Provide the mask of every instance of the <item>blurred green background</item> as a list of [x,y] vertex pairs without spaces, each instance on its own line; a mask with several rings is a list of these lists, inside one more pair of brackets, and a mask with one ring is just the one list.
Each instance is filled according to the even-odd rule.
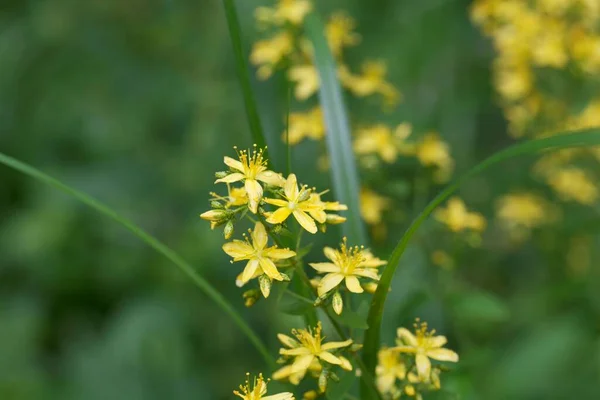
[[[232,302],[276,354],[275,335],[299,323],[297,317],[283,316],[270,301],[246,310],[234,280],[239,271],[221,251],[222,236],[197,217],[207,209],[214,171],[222,169],[222,156],[233,153],[231,147],[251,145],[222,5],[218,0],[4,0],[0,6],[0,151],[31,164],[106,203],[175,249]],[[120,226],[57,191],[2,166],[0,178],[0,399],[229,399],[246,372],[266,370],[262,360],[234,324],[175,267]],[[450,272],[431,265],[428,254],[445,239],[430,221],[403,259],[386,308],[383,340],[391,345],[396,328],[420,316],[451,340],[449,347],[459,351],[462,363],[444,377],[442,397],[469,399],[600,399],[600,271],[596,266],[600,221],[597,207],[570,206],[565,209],[566,221],[536,234],[528,244],[514,249],[493,226],[483,248],[461,251],[461,243],[451,243],[461,266]],[[404,101],[397,111],[376,119],[396,123],[409,120],[418,130],[437,129],[451,145],[458,173],[511,142],[491,85],[492,48],[468,19],[469,1],[455,0],[337,0],[318,5],[323,13],[341,8],[357,19],[363,44],[349,53],[348,62],[356,64],[366,57],[388,60],[391,80],[403,93]],[[491,216],[494,197],[515,187],[530,188],[529,159],[518,159],[493,169],[466,185],[461,193],[469,205]],[[282,132],[285,92],[282,76],[267,82],[253,82],[275,162],[283,160]],[[294,148],[294,167],[301,179],[322,188],[329,187],[327,175],[318,172],[313,155],[321,146],[311,141]],[[568,269],[565,260],[569,243],[582,235],[590,244],[589,267],[581,272]],[[404,218],[396,218],[386,241],[375,244],[376,254],[385,259],[414,211],[402,202]],[[252,18],[253,7],[267,2],[237,1],[247,46],[258,38]],[[351,120],[369,120],[371,113],[361,102],[349,100]],[[337,232],[333,230],[319,242],[335,245]]]

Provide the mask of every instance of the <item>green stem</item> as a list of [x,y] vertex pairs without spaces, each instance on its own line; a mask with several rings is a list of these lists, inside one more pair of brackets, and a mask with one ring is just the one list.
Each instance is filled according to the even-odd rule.
[[95,210],[123,226],[173,263],[186,275],[210,298],[228,315],[247,337],[271,367],[275,367],[275,361],[263,343],[228,301],[189,264],[176,253],[160,241],[131,222],[118,214],[106,205],[84,193],[70,187],[56,179],[27,164],[19,161],[0,152],[0,162],[22,173],[38,180],[75,198]]

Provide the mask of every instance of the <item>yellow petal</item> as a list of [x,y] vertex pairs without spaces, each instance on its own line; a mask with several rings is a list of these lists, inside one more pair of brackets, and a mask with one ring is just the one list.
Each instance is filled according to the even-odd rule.
[[432,349],[427,351],[427,356],[431,358],[439,361],[458,362],[459,358],[458,354],[451,350],[443,348],[439,348],[437,349]]
[[428,380],[430,376],[431,368],[431,363],[428,357],[422,354],[416,354],[415,359],[417,369],[419,377],[423,380]]
[[297,184],[297,179],[295,175],[296,174],[290,174],[287,179],[284,185],[284,192],[287,198],[291,201],[295,201],[298,196],[299,192],[299,190]]
[[279,199],[263,198],[265,199],[263,199],[266,203],[274,205],[278,207],[287,207],[289,203],[289,202]]
[[252,212],[256,214],[258,207],[263,192],[262,187],[256,180],[249,179],[245,179],[245,189],[248,195],[249,201],[249,207]]
[[293,214],[295,218],[302,227],[309,232],[313,234],[317,232],[317,227],[314,221],[309,215],[302,211],[298,210],[293,210]]
[[251,255],[255,250],[247,243],[243,241],[237,240],[232,241],[234,242],[230,242],[223,244],[222,248],[226,254],[237,259],[242,259]]
[[295,256],[296,252],[293,251],[288,249],[279,249],[272,247],[271,248],[265,251],[266,256],[272,259],[277,260],[290,258]]
[[245,175],[241,173],[233,173],[228,175],[223,178],[219,179],[216,180],[215,183],[231,183],[240,181],[244,179]]
[[283,345],[284,345],[290,348],[294,348],[300,345],[298,341],[294,339],[289,336],[282,334],[278,334],[277,337]]
[[353,273],[357,276],[360,276],[368,278],[375,280],[379,280],[379,276],[376,271],[372,269],[367,268],[365,269],[355,269]]
[[281,207],[271,214],[269,216],[266,220],[268,223],[273,224],[279,224],[285,221],[289,216],[292,212],[292,210],[287,207]]
[[349,371],[353,370],[352,365],[348,359],[342,356],[338,356],[338,357],[342,362],[342,364],[340,364],[340,367],[345,370]]
[[325,256],[330,260],[334,262],[335,263],[337,259],[337,251],[330,247],[324,247],[323,251]]
[[360,293],[364,292],[357,277],[355,276],[347,276],[345,279],[346,286],[350,292],[356,293]]
[[266,245],[268,240],[268,236],[264,226],[261,222],[256,222],[254,229],[251,234],[254,250],[263,250]]
[[300,356],[304,355],[311,354],[311,352],[308,348],[304,347],[296,347],[298,348],[288,349],[280,349],[279,353],[282,355],[295,356]]
[[281,175],[269,170],[259,173],[256,177],[256,179],[269,185],[274,186],[281,187],[285,184],[285,180]]
[[259,262],[256,258],[252,258],[254,259],[249,260],[242,274],[241,282],[244,284],[248,282],[255,274],[259,266]]
[[430,347],[440,347],[444,346],[447,342],[447,340],[445,336],[439,335],[441,336],[435,336],[428,339],[429,348]]
[[316,270],[321,273],[331,273],[340,272],[340,268],[336,265],[332,263],[309,263],[310,266]]
[[342,361],[337,357],[333,355],[333,354],[326,351],[321,351],[318,355],[318,357],[327,362],[334,365],[338,365],[342,364]]
[[287,365],[278,370],[273,373],[272,378],[275,380],[280,380],[288,378],[290,375],[294,373],[292,366],[293,365]]
[[272,279],[278,280],[282,282],[283,278],[277,269],[277,268],[274,263],[270,259],[266,258],[261,258],[260,261],[260,265],[264,272]]
[[[326,222],[327,218],[327,214],[321,209],[305,209],[305,211],[308,211],[311,217],[315,219],[318,222],[322,224]],[[305,207],[300,207],[303,208]]]
[[416,337],[408,330],[405,328],[399,328],[397,331],[397,335],[399,339],[401,339],[404,343],[415,347],[418,345]]
[[326,293],[338,286],[344,278],[343,274],[335,273],[331,273],[324,276],[321,280],[318,287],[318,295],[321,296]]
[[267,397],[261,397],[262,400],[294,400],[294,396],[292,393],[288,392],[284,392],[279,394],[266,396]]
[[296,357],[295,361],[292,365],[292,369],[294,373],[299,373],[304,374],[312,362],[315,356],[312,354],[308,354],[310,355],[304,355]]
[[243,173],[244,171],[244,167],[242,163],[241,162],[230,157],[225,156],[224,159],[224,163],[231,168],[238,171]]
[[322,345],[321,348],[323,350],[330,350],[349,346],[353,343],[353,339],[348,339],[348,340],[340,342],[329,342]]

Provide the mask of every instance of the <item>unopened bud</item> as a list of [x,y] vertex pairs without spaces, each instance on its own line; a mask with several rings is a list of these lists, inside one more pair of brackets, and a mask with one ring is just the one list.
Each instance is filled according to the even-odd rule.
[[269,297],[270,292],[271,290],[272,282],[270,278],[265,274],[263,274],[258,277],[260,289],[262,293],[265,298]]
[[245,306],[248,307],[252,307],[260,298],[260,294],[258,290],[256,289],[252,289],[243,293],[242,298],[243,296]]
[[329,372],[328,376],[329,378],[330,379],[335,382],[339,382],[340,381],[340,377],[339,379],[338,375],[333,372]]
[[336,314],[339,315],[342,313],[343,309],[343,300],[341,295],[340,295],[339,291],[336,291],[333,296],[332,299],[332,306]]
[[224,205],[218,201],[214,200],[213,199],[210,203],[211,208],[216,209],[223,209],[224,207]]
[[226,240],[230,239],[234,232],[234,224],[232,220],[229,220],[225,226],[224,231],[224,237]]
[[323,369],[318,379],[318,385],[320,393],[323,393],[327,390],[328,373],[326,369]]
[[225,178],[229,173],[225,171],[218,171],[220,172],[216,172],[215,175],[216,178],[219,179]]
[[303,395],[303,400],[315,400],[319,396],[317,392],[314,390],[310,390],[312,391],[305,392]]
[[327,214],[326,223],[329,224],[334,225],[343,223],[346,221],[346,217],[343,217],[339,215],[335,214]]
[[302,202],[306,201],[310,198],[311,192],[311,190],[310,189],[302,188],[298,196],[297,201],[298,202]]
[[282,275],[283,280],[288,282],[292,279],[288,275],[282,272],[280,272],[281,277]]
[[349,348],[349,352],[356,352],[360,351],[363,347],[363,344],[355,343],[353,343]]
[[201,214],[200,217],[201,218],[208,221],[215,222],[221,222],[227,219],[228,219],[228,212],[224,210],[220,209],[216,209],[218,210],[210,210]]
[[276,224],[278,225],[274,225],[271,230],[275,234],[281,234],[283,228],[281,224]]

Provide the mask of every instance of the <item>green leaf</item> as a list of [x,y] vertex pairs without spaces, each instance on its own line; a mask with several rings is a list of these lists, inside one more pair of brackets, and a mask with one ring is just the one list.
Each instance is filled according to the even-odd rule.
[[360,215],[359,192],[359,181],[357,168],[352,147],[350,128],[341,90],[337,75],[337,68],[324,35],[324,26],[318,15],[314,13],[306,18],[305,29],[314,49],[314,62],[319,74],[320,82],[319,97],[324,116],[327,133],[326,140],[331,169],[334,192],[336,199],[347,205],[349,209],[346,223],[342,224],[342,229],[344,234],[352,244],[368,244],[363,223]]
[[246,60],[246,54],[243,49],[241,30],[236,8],[233,0],[223,0],[229,32],[234,52],[237,76],[239,80],[242,91],[247,118],[254,142],[258,147],[266,148],[266,142],[255,99],[252,90],[248,67]]
[[67,185],[31,166],[4,154],[0,152],[0,163],[62,191],[123,226],[159,253],[166,257],[186,275],[210,298],[227,314],[247,337],[271,367],[275,365],[274,360],[264,344],[251,328],[227,300],[189,264],[176,253],[161,242],[130,221],[121,216],[111,208],[97,200]]
[[498,152],[489,157],[474,167],[451,184],[429,203],[426,207],[414,220],[396,246],[392,253],[387,265],[383,271],[377,290],[373,297],[367,321],[369,327],[365,334],[363,358],[365,366],[372,375],[375,369],[377,353],[379,347],[381,323],[385,303],[392,279],[402,256],[410,240],[420,226],[434,210],[438,206],[454,193],[467,179],[502,161],[521,155],[535,153],[545,150],[596,145],[600,145],[600,128],[594,128],[573,133],[567,132],[551,137],[519,143]]

